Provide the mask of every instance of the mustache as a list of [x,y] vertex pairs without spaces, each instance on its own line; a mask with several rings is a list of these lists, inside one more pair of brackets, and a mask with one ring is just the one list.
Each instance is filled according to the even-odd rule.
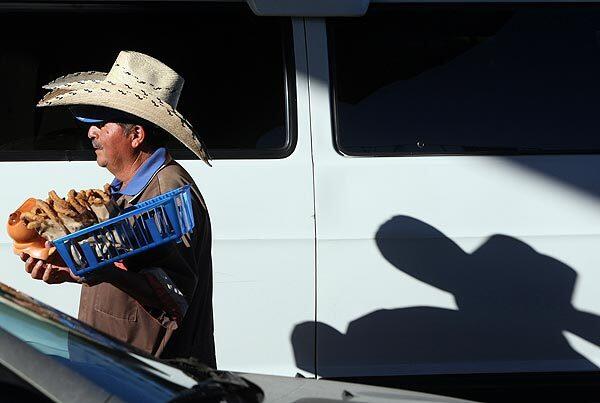
[[92,141],[92,145],[94,149],[102,149],[102,147],[98,142],[94,141]]

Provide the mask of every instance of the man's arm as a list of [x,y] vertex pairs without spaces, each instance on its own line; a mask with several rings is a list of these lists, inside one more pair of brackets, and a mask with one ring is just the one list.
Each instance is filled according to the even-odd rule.
[[59,284],[67,282],[78,283],[91,286],[100,282],[107,282],[118,288],[135,299],[141,304],[145,306],[163,309],[162,302],[157,297],[155,291],[148,282],[147,278],[143,274],[126,271],[111,265],[104,268],[95,276],[91,276],[89,280],[74,275],[69,268],[48,263],[42,260],[36,259],[22,252],[19,257],[25,262],[25,271],[30,274],[33,279],[41,280],[49,284]]

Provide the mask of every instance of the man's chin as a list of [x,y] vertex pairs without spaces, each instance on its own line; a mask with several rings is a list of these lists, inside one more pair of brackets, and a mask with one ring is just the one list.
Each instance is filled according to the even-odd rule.
[[107,165],[107,161],[104,159],[99,157],[98,156],[96,161],[99,166],[105,168]]

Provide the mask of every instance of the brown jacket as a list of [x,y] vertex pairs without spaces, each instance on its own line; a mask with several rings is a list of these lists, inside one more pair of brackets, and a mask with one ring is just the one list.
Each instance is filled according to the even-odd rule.
[[163,309],[148,309],[124,292],[107,283],[82,287],[79,312],[79,319],[103,332],[161,358],[184,357],[194,357],[209,366],[216,367],[213,331],[212,293],[211,226],[206,205],[191,176],[168,155],[167,160],[141,192],[134,196],[121,195],[116,202],[123,208],[188,184],[193,186],[193,205],[195,225],[194,231],[179,244],[173,242],[129,258],[124,262],[128,270],[143,273],[156,291],[157,297],[163,304]]

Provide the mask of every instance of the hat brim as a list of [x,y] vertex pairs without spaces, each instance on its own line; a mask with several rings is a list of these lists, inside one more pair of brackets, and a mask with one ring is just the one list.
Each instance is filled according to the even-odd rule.
[[53,89],[38,102],[37,107],[85,105],[97,106],[114,109],[131,114],[147,121],[161,128],[172,135],[210,166],[209,156],[204,145],[198,137],[189,122],[176,110],[159,98],[152,96],[143,90],[136,91],[124,84],[111,82],[104,80],[81,80],[65,83]]
[[73,105],[68,107],[69,109],[76,120],[89,125],[107,122],[136,123],[141,123],[139,124],[147,123],[138,117],[126,112],[111,108],[101,107],[90,105]]
[[90,107],[86,106],[85,109],[77,106],[70,106],[69,109],[74,118],[78,121],[84,124],[89,125],[100,124],[104,122],[108,121],[105,116],[99,116],[99,114],[92,110],[97,107]]
[[45,85],[41,88],[52,90],[67,84],[78,83],[84,83],[88,81],[100,81],[105,80],[108,73],[104,72],[92,71],[85,72],[78,72],[69,74],[59,77]]
[[90,125],[104,122],[104,120],[80,116],[74,116],[76,120],[77,120],[85,124],[90,124]]

